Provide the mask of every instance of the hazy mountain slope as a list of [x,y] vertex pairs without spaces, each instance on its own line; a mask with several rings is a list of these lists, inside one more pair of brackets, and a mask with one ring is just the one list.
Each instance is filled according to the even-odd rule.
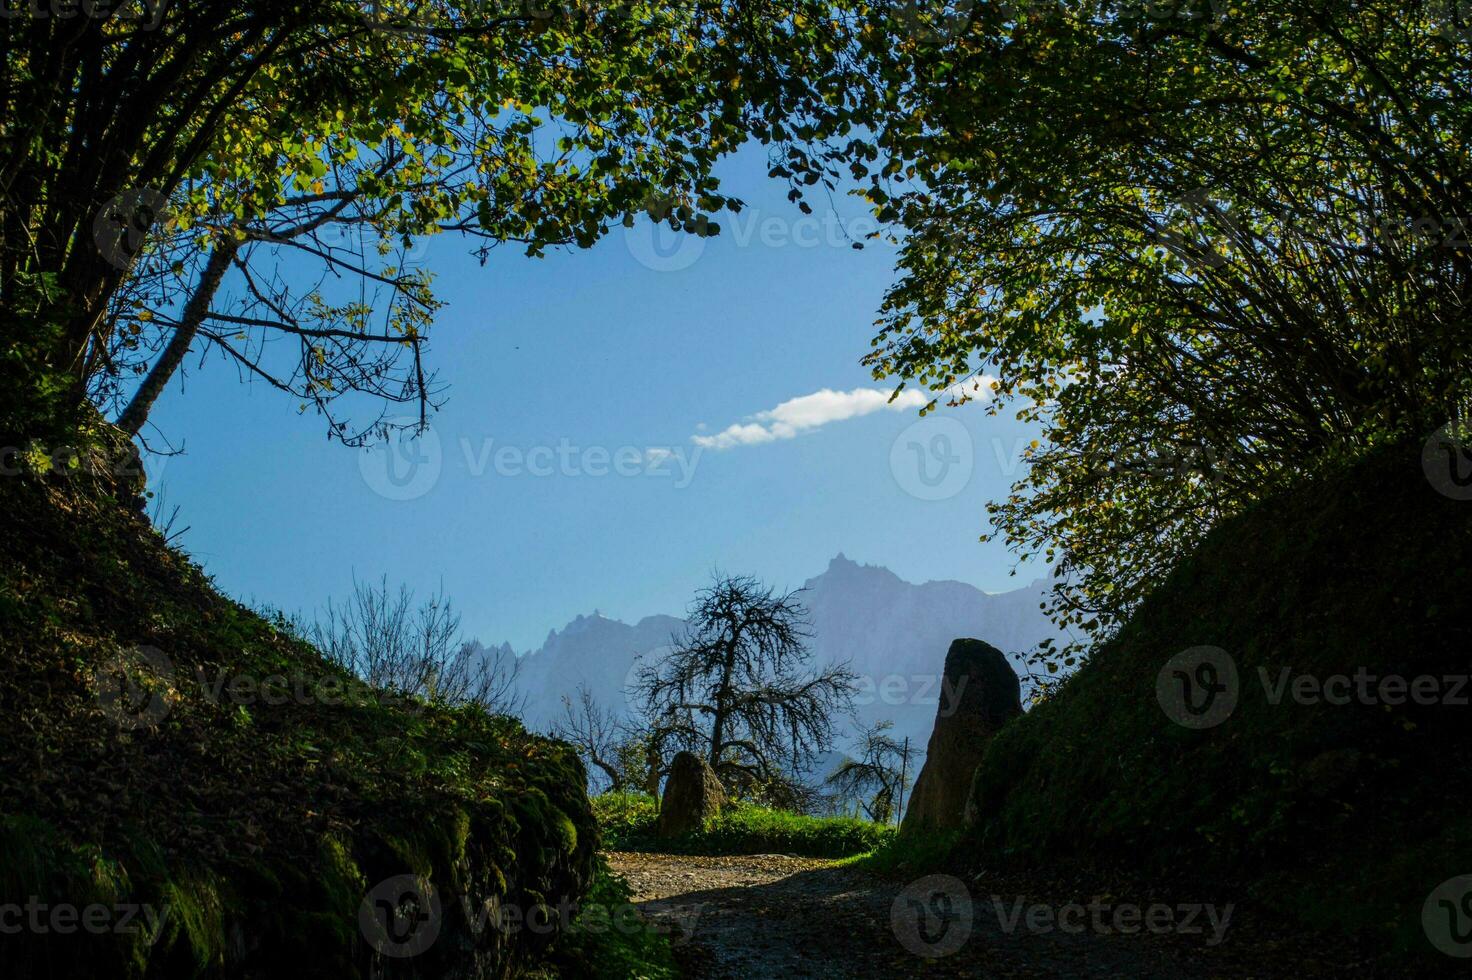
[[[923,748],[933,722],[939,694],[938,681],[948,643],[960,636],[976,636],[1011,653],[1022,653],[1056,632],[1038,608],[1047,583],[1041,581],[1012,592],[992,596],[962,582],[940,581],[913,585],[883,567],[858,564],[839,554],[824,572],[806,581],[804,599],[815,632],[811,645],[818,660],[848,660],[863,682],[857,713],[864,724],[887,718],[895,722],[897,733]],[[603,705],[625,712],[629,707],[624,693],[637,657],[658,658],[685,624],[678,617],[651,615],[631,625],[593,613],[550,633],[540,649],[522,655],[519,688],[526,697],[526,720],[531,727],[546,727],[562,713],[561,698],[585,683]]]
[[561,697],[572,694],[579,685],[587,685],[602,705],[622,711],[627,708],[624,690],[636,657],[667,648],[673,634],[683,629],[684,620],[664,615],[649,616],[632,625],[604,617],[595,611],[592,615],[579,616],[560,630],[551,630],[541,648],[522,656],[519,688],[526,697],[525,719],[530,727],[542,727],[562,714]]
[[866,687],[858,699],[858,716],[865,724],[891,719],[900,738],[907,735],[923,749],[933,724],[940,693],[939,684],[946,651],[953,639],[964,636],[980,638],[1012,655],[1019,674],[1024,672],[1019,656],[1057,632],[1038,607],[1047,584],[1041,581],[1013,592],[992,596],[960,581],[936,581],[917,585],[904,581],[884,567],[857,564],[839,554],[824,573],[808,581],[806,597],[815,632],[813,647],[820,659],[848,660]]

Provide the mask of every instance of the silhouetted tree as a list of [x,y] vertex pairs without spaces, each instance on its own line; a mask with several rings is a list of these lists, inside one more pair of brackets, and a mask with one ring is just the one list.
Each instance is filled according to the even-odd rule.
[[797,593],[778,594],[749,577],[720,577],[697,595],[689,610],[686,633],[674,638],[672,652],[656,664],[640,668],[634,690],[658,736],[704,756],[729,788],[745,793],[789,781],[832,743],[832,715],[851,709],[855,677],[845,664],[829,664],[815,669],[806,642],[811,634]]
[[905,772],[905,747],[889,733],[894,723],[886,720],[861,731],[855,750],[855,756],[847,759],[825,779],[824,785],[834,790],[840,798],[857,802],[869,819],[881,823],[891,823],[898,815],[898,801],[908,782]]

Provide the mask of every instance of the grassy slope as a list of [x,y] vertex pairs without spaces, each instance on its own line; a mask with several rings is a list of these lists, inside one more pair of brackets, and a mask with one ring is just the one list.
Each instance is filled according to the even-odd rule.
[[[979,776],[984,818],[959,848],[974,861],[1021,866],[1114,866],[1149,875],[1235,885],[1302,926],[1359,933],[1383,950],[1433,957],[1421,930],[1421,904],[1446,877],[1472,871],[1472,768],[1472,707],[1270,705],[1257,668],[1327,676],[1367,667],[1376,675],[1466,675],[1472,667],[1472,505],[1435,494],[1420,470],[1419,446],[1387,453],[1258,508],[1221,528],[1161,586],[1116,639],[1104,645],[1059,695],[1006,728],[989,746]],[[1155,698],[1156,675],[1169,657],[1195,644],[1222,647],[1234,657],[1241,676],[1242,700],[1228,721],[1214,729],[1192,732],[1169,721]]]
[[[302,643],[217,592],[195,566],[169,549],[136,511],[136,488],[93,476],[0,477],[0,511],[7,515],[6,546],[0,558],[0,632],[5,668],[0,674],[0,902],[144,902],[171,909],[160,936],[0,936],[0,975],[72,975],[74,959],[108,976],[358,976],[378,959],[386,975],[456,975],[478,967],[494,973],[530,959],[536,936],[470,932],[462,908],[496,897],[527,907],[580,892],[591,880],[596,834],[580,764],[564,745],[527,734],[515,720],[378,700]],[[401,872],[429,876],[446,909],[438,941],[414,959],[379,959],[362,939],[357,914],[367,888]],[[156,725],[109,713],[98,691],[124,650],[154,647],[168,659],[135,667],[133,675],[163,709]],[[208,685],[219,676],[285,676],[312,703],[240,704],[208,696]]]
[[688,834],[672,840],[659,838],[656,831],[657,809],[653,798],[637,794],[604,793],[592,801],[607,849],[717,855],[779,853],[813,857],[847,857],[872,851],[894,837],[894,828],[851,818],[814,817],[741,804],[727,807],[700,832]]

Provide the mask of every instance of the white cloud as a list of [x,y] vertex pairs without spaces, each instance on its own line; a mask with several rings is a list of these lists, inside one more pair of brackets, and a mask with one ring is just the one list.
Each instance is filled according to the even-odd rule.
[[[733,424],[713,435],[694,435],[691,441],[703,448],[720,450],[793,438],[801,433],[811,431],[831,423],[870,414],[883,410],[893,411],[916,410],[928,404],[932,396],[916,389],[907,389],[891,400],[892,389],[858,388],[848,391],[825,389],[785,401],[771,409],[757,413],[744,422]],[[989,391],[984,377],[981,392],[973,391],[973,382],[964,385],[974,399]],[[959,393],[961,385],[952,390]]]

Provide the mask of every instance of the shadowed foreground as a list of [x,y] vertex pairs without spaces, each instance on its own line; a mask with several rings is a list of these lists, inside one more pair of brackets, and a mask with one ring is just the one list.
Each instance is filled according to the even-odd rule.
[[[672,934],[680,959],[693,976],[703,978],[803,977],[824,978],[875,978],[905,976],[999,978],[1067,977],[1141,980],[1214,977],[1320,976],[1351,969],[1359,976],[1377,975],[1362,961],[1323,942],[1271,934],[1235,907],[1171,909],[1179,934],[1162,928],[1152,933],[1126,917],[1119,922],[1129,933],[1113,928],[1114,914],[1125,908],[1149,909],[1152,903],[1087,893],[1075,898],[1053,891],[1060,883],[1036,883],[1037,895],[1010,879],[963,880],[955,877],[891,878],[824,860],[775,855],[713,857],[634,853],[610,853],[611,868],[628,878],[640,911]],[[1029,914],[1044,924],[1029,930]],[[1308,951],[1327,946],[1322,957]]]

